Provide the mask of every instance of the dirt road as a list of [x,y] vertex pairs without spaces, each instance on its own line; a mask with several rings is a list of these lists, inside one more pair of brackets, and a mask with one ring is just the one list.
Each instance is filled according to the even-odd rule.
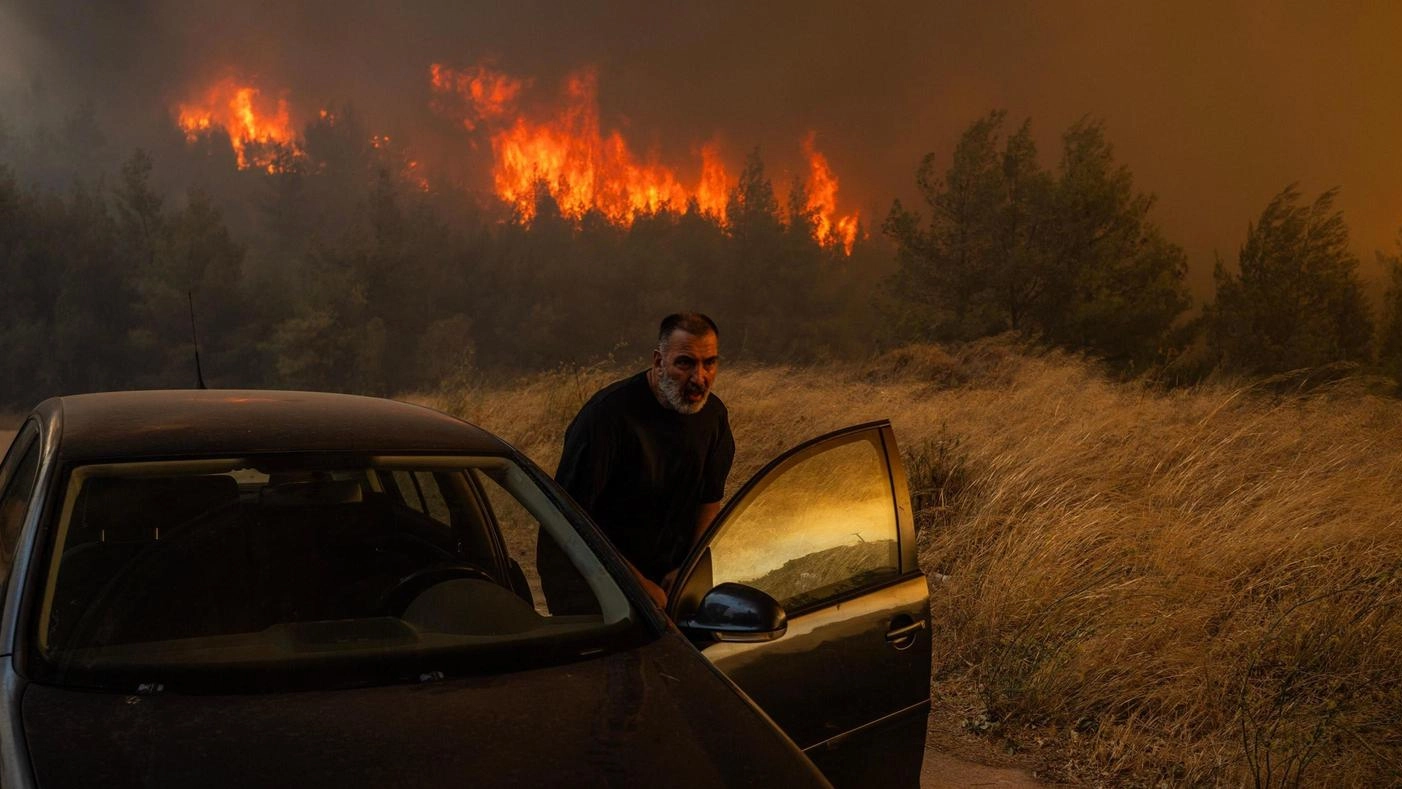
[[925,753],[920,780],[921,789],[953,789],[967,787],[1001,787],[1005,789],[1043,789],[1056,786],[1039,780],[1034,775],[1034,760],[1010,755],[992,738],[970,734],[963,725],[967,705],[948,695],[945,688],[936,688],[936,706],[930,717]]
[[920,781],[921,789],[961,789],[965,787],[1003,787],[1007,789],[1038,789],[1046,785],[1037,780],[1028,772],[1021,769],[989,766],[965,760],[927,748]]

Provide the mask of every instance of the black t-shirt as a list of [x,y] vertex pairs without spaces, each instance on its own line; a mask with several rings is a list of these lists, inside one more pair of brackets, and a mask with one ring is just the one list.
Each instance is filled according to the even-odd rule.
[[662,406],[653,395],[645,371],[601,389],[585,404],[568,428],[556,480],[586,510],[625,557],[646,576],[657,581],[681,563],[694,535],[700,505],[720,501],[735,452],[725,405],[712,393],[698,414],[682,414]]

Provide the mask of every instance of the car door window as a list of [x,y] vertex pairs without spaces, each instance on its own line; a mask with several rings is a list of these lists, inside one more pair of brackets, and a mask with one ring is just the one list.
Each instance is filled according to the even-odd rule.
[[0,470],[0,577],[4,577],[8,572],[29,507],[38,470],[40,445],[37,439],[37,432],[31,428],[18,436],[12,445],[10,452]]
[[813,454],[795,456],[787,466],[766,477],[763,490],[755,489],[741,501],[710,545],[713,583],[735,581],[763,590],[791,611],[816,605],[900,574],[898,519],[893,505],[892,482],[878,435],[862,434]]

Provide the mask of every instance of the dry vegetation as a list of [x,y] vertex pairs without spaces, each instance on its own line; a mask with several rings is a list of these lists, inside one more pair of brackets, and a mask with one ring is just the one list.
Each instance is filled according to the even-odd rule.
[[[727,369],[717,389],[730,406],[739,449],[731,490],[777,452],[803,439],[852,422],[890,416],[901,441],[922,521],[922,559],[932,582],[936,705],[974,687],[981,707],[969,723],[1029,752],[1051,778],[1109,784],[1402,785],[1402,471],[1402,403],[1345,382],[1291,394],[1222,384],[1165,392],[1140,383],[1116,383],[1080,359],[1020,351],[1005,341],[990,341],[950,353],[928,346],[893,352],[864,367]],[[544,375],[509,387],[452,393],[434,402],[508,437],[546,468],[554,468],[564,427],[585,397],[619,371],[590,369]]]

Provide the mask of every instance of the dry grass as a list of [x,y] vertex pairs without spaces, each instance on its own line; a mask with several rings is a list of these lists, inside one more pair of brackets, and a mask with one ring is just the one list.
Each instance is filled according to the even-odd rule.
[[[936,684],[975,683],[990,721],[1025,746],[1042,741],[1061,778],[1116,784],[1402,785],[1402,474],[1402,404],[1334,383],[1326,390],[1283,395],[1218,384],[1168,393],[1106,379],[1090,364],[1066,356],[1030,354],[996,340],[951,353],[934,348],[906,348],[859,368],[761,368],[724,371],[718,391],[730,407],[739,450],[730,490],[785,447],[847,423],[890,416],[903,447],[923,524],[922,561],[933,582]],[[546,468],[554,468],[563,429],[586,396],[619,372],[595,369],[541,375],[509,388],[459,393],[433,401],[511,439]]]

